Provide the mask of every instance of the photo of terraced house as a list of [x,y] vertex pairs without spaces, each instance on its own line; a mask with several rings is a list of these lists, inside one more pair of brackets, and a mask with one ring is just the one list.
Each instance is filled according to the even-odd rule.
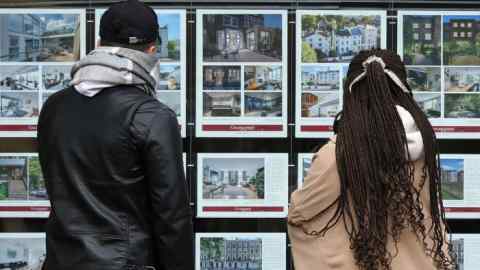
[[302,62],[309,63],[342,62],[348,62],[359,52],[363,50],[381,47],[381,16],[352,16],[330,15],[302,15]]
[[459,159],[441,158],[440,162],[441,172],[442,196],[444,200],[463,200],[464,196],[464,159]]
[[407,69],[407,81],[413,92],[441,92],[441,71],[440,67],[422,67],[409,66]]
[[302,66],[302,80],[301,82],[303,91],[338,91],[340,87],[340,70],[335,67],[311,66]]
[[40,85],[40,81],[39,66],[29,66],[17,65],[13,66],[9,65],[0,66],[0,90],[20,90],[35,91],[39,89]]
[[203,60],[209,62],[280,62],[282,59],[282,15],[273,14],[259,15],[258,14],[244,15],[229,14],[223,15],[210,14],[208,15],[203,15]]
[[404,63],[407,65],[441,65],[441,15],[425,15],[417,16],[409,15],[403,17],[403,53]]
[[480,16],[443,16],[444,41],[443,48],[443,59],[444,65],[480,65]]
[[262,270],[262,238],[244,237],[205,237],[200,239],[200,270]]
[[68,65],[50,65],[46,66],[42,66],[42,80],[44,89],[50,91],[56,91],[64,89],[68,87],[71,80],[70,71],[72,66]]
[[9,237],[9,238],[0,237],[0,269],[11,270],[41,270],[46,256],[46,244],[44,238],[13,238]]
[[76,14],[0,14],[0,61],[7,62],[67,62],[79,60],[80,55],[80,16]]
[[203,163],[202,189],[203,199],[264,199],[265,194],[265,162],[263,158],[204,158]]
[[169,14],[161,13],[157,15],[159,27],[159,35],[160,39],[157,43],[157,48],[156,57],[162,61],[179,61],[180,57],[180,14]]

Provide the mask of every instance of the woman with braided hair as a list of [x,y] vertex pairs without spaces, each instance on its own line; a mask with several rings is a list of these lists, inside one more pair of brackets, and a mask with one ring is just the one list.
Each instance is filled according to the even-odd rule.
[[334,126],[336,135],[314,155],[311,167],[304,181],[304,186],[292,194],[288,220],[294,260],[295,270],[451,270],[457,268],[448,239],[441,193],[438,149],[434,131],[426,116],[414,100],[406,79],[406,70],[399,56],[388,50],[361,51],[351,62],[344,88],[343,111],[337,116]]

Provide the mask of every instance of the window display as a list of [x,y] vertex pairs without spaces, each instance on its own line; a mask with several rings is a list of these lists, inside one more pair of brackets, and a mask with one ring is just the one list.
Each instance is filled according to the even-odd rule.
[[197,61],[196,136],[201,137],[287,137],[287,130],[287,15],[286,11],[244,10],[198,10],[197,15]]
[[327,137],[332,135],[332,126],[334,118],[341,109],[343,92],[343,81],[348,70],[348,64],[359,51],[374,48],[386,48],[386,11],[352,10],[330,11],[331,10],[311,11],[297,10],[296,49],[296,137]]
[[247,218],[251,217],[274,218],[286,217],[288,207],[288,154],[280,153],[202,153],[198,155],[197,190],[197,217]]
[[[160,43],[159,45],[157,41],[157,49],[156,56],[159,62],[160,79],[157,86],[157,99],[173,110],[176,114],[181,130],[182,137],[186,137],[186,14],[185,10],[165,10],[155,9],[158,18]],[[104,9],[96,10],[96,35],[98,41],[99,39],[99,27],[101,17],[105,11]]]
[[196,255],[195,270],[239,269],[260,270],[286,270],[286,233],[196,233]]
[[44,179],[42,174],[37,153],[0,153],[0,217],[48,217],[50,208]]
[[398,11],[398,53],[402,56],[408,70],[408,81],[414,92],[414,96],[418,103],[429,117],[439,138],[478,138],[480,134],[480,52],[476,49],[480,39],[478,32],[478,25],[480,25],[480,13],[462,11],[458,12],[450,11]]
[[453,249],[457,256],[458,270],[473,270],[480,269],[480,234],[452,234],[452,241]]
[[[456,155],[448,154],[442,154],[440,157],[440,163],[442,190],[442,195],[447,218],[480,218],[480,188],[476,182],[480,176],[480,172],[477,165],[480,161],[480,155],[476,155],[460,154]],[[298,187],[301,187],[311,165],[311,161],[313,157],[314,153],[302,153],[298,155],[298,174],[297,172]]]
[[46,256],[46,248],[45,233],[0,233],[0,269],[27,269],[32,270],[37,269],[41,269]]
[[69,70],[75,61],[85,54],[85,11],[80,9],[0,9],[0,137],[35,137],[37,120],[42,104],[49,95],[68,86],[70,75]]

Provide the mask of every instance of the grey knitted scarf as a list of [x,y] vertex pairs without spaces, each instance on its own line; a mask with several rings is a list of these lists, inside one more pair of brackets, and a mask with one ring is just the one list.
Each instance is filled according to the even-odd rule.
[[142,52],[130,49],[117,47],[99,47],[91,52],[72,67],[71,74],[72,80],[69,85],[77,86],[83,83],[101,85],[115,86],[116,85],[132,85],[140,89],[149,95],[155,96],[155,90],[157,82],[159,78],[159,70],[156,58]]

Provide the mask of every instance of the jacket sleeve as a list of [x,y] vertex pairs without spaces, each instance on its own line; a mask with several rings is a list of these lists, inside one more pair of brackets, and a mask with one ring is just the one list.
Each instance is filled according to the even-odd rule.
[[288,223],[295,226],[299,226],[303,223],[310,220],[333,204],[334,204],[340,194],[340,181],[337,170],[335,154],[335,143],[329,142],[315,154],[315,158],[305,178],[303,187],[292,193],[288,219]]
[[151,119],[144,143],[143,150],[146,177],[149,185],[149,193],[152,206],[152,217],[154,229],[158,268],[168,270],[193,270],[193,230],[191,210],[189,204],[187,188],[184,172],[182,153],[182,142],[176,117],[172,111],[164,109],[156,113]]

